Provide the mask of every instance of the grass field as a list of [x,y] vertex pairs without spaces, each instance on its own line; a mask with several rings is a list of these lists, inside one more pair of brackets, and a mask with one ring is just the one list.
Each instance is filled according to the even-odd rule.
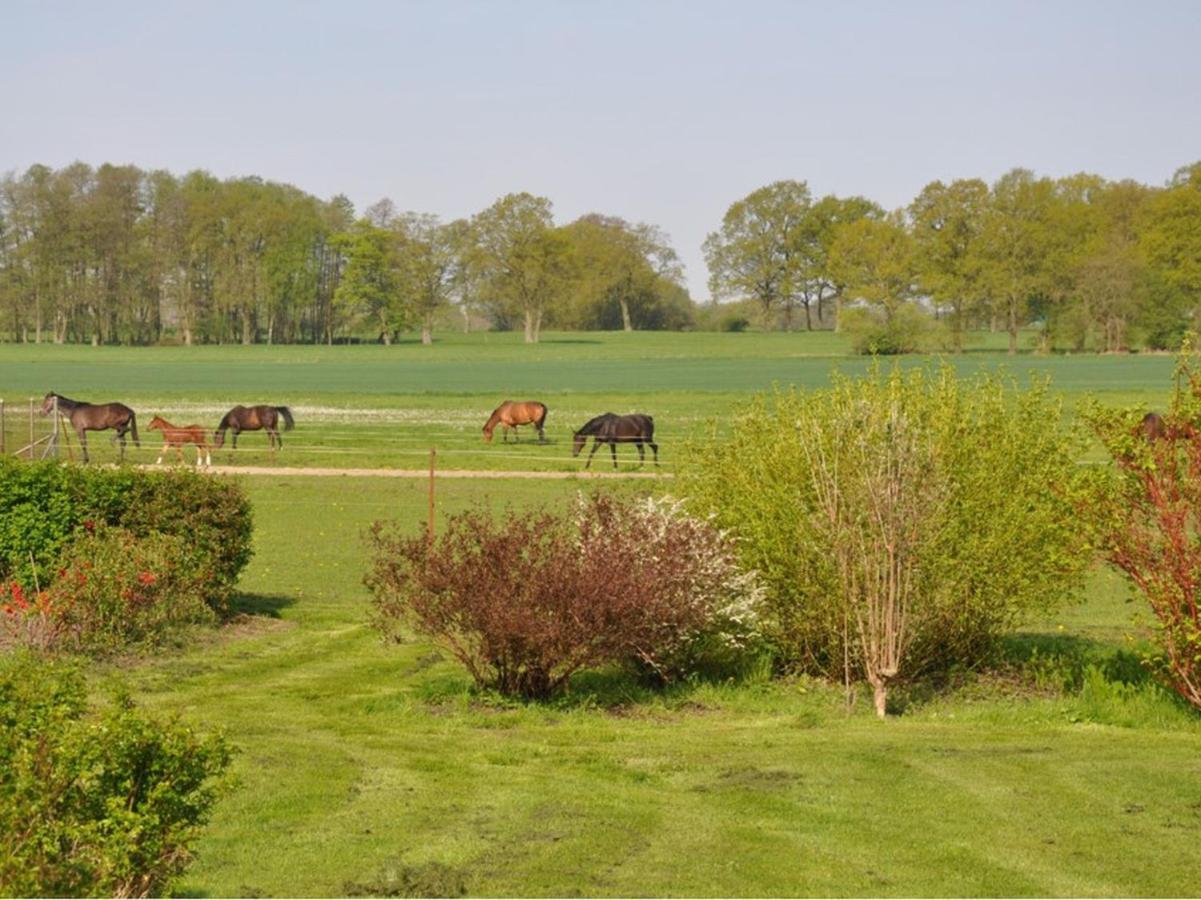
[[[750,393],[788,386],[818,387],[828,383],[831,372],[861,373],[870,363],[850,354],[846,340],[836,334],[769,334],[551,333],[538,346],[525,346],[517,334],[442,335],[432,348],[408,342],[396,346],[127,348],[0,345],[0,395],[7,402],[6,443],[11,448],[29,442],[28,401],[53,390],[78,399],[125,402],[137,409],[145,447],[130,456],[140,462],[154,461],[159,443],[146,427],[157,412],[176,424],[216,425],[224,411],[236,403],[290,405],[297,413],[298,429],[287,436],[279,464],[408,468],[419,464],[436,445],[442,466],[464,469],[575,471],[582,464],[570,458],[570,431],[601,411],[653,414],[666,468],[670,468],[676,448],[710,418],[722,418]],[[995,335],[981,335],[976,349],[950,360],[961,372],[1004,367],[1020,381],[1046,374],[1071,405],[1090,394],[1115,403],[1162,407],[1167,397],[1173,360],[1170,356],[1005,356]],[[527,428],[518,446],[483,446],[479,431],[491,410],[503,399],[539,399],[549,404],[548,445],[535,444]],[[237,452],[222,450],[222,461],[255,465],[272,463],[263,434],[247,434]],[[105,434],[90,437],[97,459],[116,459]],[[913,356],[902,365],[924,365],[933,359]],[[50,422],[37,417],[34,429],[44,435]],[[627,448],[622,466],[631,467],[637,457]]]
[[[238,622],[171,652],[96,668],[96,691],[125,683],[143,706],[226,732],[238,748],[235,787],[219,805],[180,890],[183,895],[704,895],[1192,895],[1201,833],[1201,720],[1164,693],[1132,661],[1142,635],[1121,582],[1098,570],[1080,604],[1027,627],[1007,644],[1008,664],[1027,673],[967,676],[942,693],[917,687],[901,697],[903,715],[877,722],[864,695],[848,714],[840,689],[816,682],[753,677],[740,684],[698,684],[652,693],[616,673],[587,673],[560,702],[527,706],[478,695],[455,664],[423,640],[384,647],[367,623],[365,527],[379,517],[423,527],[426,498],[422,483],[379,478],[254,478],[244,479],[255,508],[257,554],[242,579]],[[569,425],[607,408],[651,412],[661,428],[666,469],[676,446],[705,420],[773,384],[822,385],[834,365],[848,372],[862,368],[834,335],[557,335],[534,349],[510,335],[448,336],[436,347],[95,349],[0,347],[0,390],[9,401],[53,389],[95,400],[126,399],[142,412],[216,410],[236,402],[287,403],[304,412],[279,461],[406,466],[435,439],[445,464],[463,468],[568,468]],[[1173,365],[1170,357],[1016,357],[980,350],[954,362],[963,369],[1004,364],[1017,374],[1048,372],[1071,406],[1091,393],[1111,402],[1163,407]],[[564,502],[587,483],[505,480],[440,482],[440,515],[470,506]],[[480,447],[477,429],[495,402],[513,395],[542,398],[551,406],[550,446]],[[671,483],[622,481],[605,490],[659,491]],[[249,452],[236,459],[267,462],[267,454]],[[111,449],[97,441],[97,458],[112,459]]]

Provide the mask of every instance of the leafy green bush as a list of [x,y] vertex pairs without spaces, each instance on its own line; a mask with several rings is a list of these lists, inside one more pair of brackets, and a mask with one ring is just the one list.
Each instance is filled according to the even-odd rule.
[[95,656],[114,652],[134,644],[158,642],[183,625],[211,622],[215,615],[206,602],[206,579],[197,571],[180,537],[152,533],[140,539],[127,530],[103,525],[84,529],[63,551],[53,584],[29,598],[17,581],[9,584],[9,597],[0,608],[0,625],[8,641],[31,649],[81,652]]
[[906,303],[889,312],[876,308],[844,308],[840,319],[841,328],[849,337],[854,350],[860,354],[877,355],[894,355],[935,349],[944,341],[941,327],[930,315],[914,304]]
[[180,538],[184,566],[205,575],[206,600],[217,609],[227,602],[240,572],[251,557],[252,520],[249,503],[238,484],[190,472],[150,472],[78,468],[54,462],[35,463],[0,458],[0,581],[17,580],[26,590],[48,585],[55,575],[61,550],[88,524],[119,526],[139,537],[162,533]]
[[190,847],[220,791],[219,778],[229,765],[231,750],[221,737],[203,737],[177,722],[160,723],[139,715],[127,700],[118,700],[95,719],[88,716],[85,685],[78,671],[24,656],[0,656],[0,896],[138,896],[163,895],[192,858]]
[[[1021,391],[1008,379],[986,375],[962,382],[949,368],[884,372],[878,367],[860,381],[837,377],[830,391],[784,393],[756,398],[732,423],[687,450],[680,474],[681,488],[693,506],[736,535],[743,565],[758,570],[767,587],[767,626],[784,665],[824,675],[863,674],[862,632],[857,627],[855,569],[843,551],[849,543],[861,558],[883,546],[878,523],[865,514],[875,493],[865,479],[895,457],[913,474],[892,484],[899,502],[917,499],[921,521],[905,534],[905,564],[916,588],[906,622],[903,676],[980,663],[999,635],[1032,612],[1050,610],[1070,597],[1091,557],[1074,514],[1079,436],[1062,428],[1059,406],[1048,397],[1045,383]],[[902,434],[914,453],[894,457]],[[836,493],[848,501],[841,509],[826,502]]]

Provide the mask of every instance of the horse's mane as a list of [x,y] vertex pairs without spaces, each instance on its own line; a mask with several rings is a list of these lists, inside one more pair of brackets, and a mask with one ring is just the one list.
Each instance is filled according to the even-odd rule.
[[597,416],[587,422],[579,429],[575,433],[581,435],[591,435],[596,433],[606,422],[617,417],[614,413],[608,412]]
[[72,399],[51,390],[49,396],[56,398],[60,407],[71,408],[90,405],[85,401],[79,401]]

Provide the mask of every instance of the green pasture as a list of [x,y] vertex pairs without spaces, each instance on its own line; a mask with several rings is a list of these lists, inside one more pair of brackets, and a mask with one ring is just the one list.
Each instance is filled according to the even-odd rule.
[[[96,692],[124,683],[148,709],[225,732],[239,749],[232,788],[218,806],[180,891],[185,896],[474,895],[570,896],[575,895],[1194,895],[1201,822],[1201,721],[1156,686],[1136,662],[1146,634],[1121,582],[1097,571],[1081,603],[1028,626],[1009,641],[996,671],[963,674],[946,686],[917,685],[898,695],[900,715],[879,723],[862,694],[849,712],[838,686],[758,675],[742,683],[694,684],[654,693],[616,672],[587,673],[555,704],[523,706],[480,695],[448,656],[422,640],[384,647],[368,624],[363,530],[378,517],[424,528],[426,485],[416,479],[261,477],[245,478],[254,506],[256,555],[243,577],[235,622],[168,651],[95,669]],[[0,345],[0,394],[7,402],[6,449],[28,432],[28,399],[52,389],[87,400],[123,400],[138,409],[145,446],[133,458],[152,462],[158,443],[146,428],[153,414],[211,425],[234,403],[290,404],[299,420],[277,461],[281,465],[421,467],[435,445],[443,468],[572,470],[570,430],[599,411],[654,414],[666,472],[681,443],[761,389],[825,385],[832,370],[856,373],[868,365],[833,334],[552,334],[532,348],[510,334],[447,335],[423,346],[108,348]],[[952,363],[964,372],[1004,365],[1020,379],[1047,374],[1072,409],[1085,397],[1161,409],[1169,397],[1173,360],[1166,356],[1045,356],[996,352],[1004,342],[986,334]],[[592,482],[446,479],[437,485],[440,516],[474,505],[563,503]],[[549,405],[548,444],[482,445],[478,431],[491,408],[502,399],[541,399]],[[247,435],[245,449],[216,461],[269,464],[263,435]],[[605,490],[665,491],[667,480],[606,482]],[[92,445],[97,461],[112,461],[115,451],[97,434]],[[623,470],[634,467],[635,453],[623,447]]]
[[[441,466],[460,469],[575,470],[582,464],[570,458],[570,432],[600,412],[643,412],[654,415],[665,468],[670,468],[677,448],[709,419],[722,419],[751,393],[793,386],[812,388],[827,385],[831,372],[860,373],[871,363],[852,354],[841,334],[805,333],[552,333],[531,347],[513,333],[443,334],[431,348],[414,341],[391,346],[224,346],[139,348],[0,345],[0,397],[6,401],[6,447],[11,450],[29,442],[29,401],[51,390],[96,403],[119,399],[137,409],[144,447],[130,456],[136,462],[153,462],[161,442],[147,430],[151,416],[161,414],[174,423],[215,426],[226,409],[238,403],[289,405],[299,421],[277,460],[267,453],[263,434],[247,434],[236,451],[223,449],[218,461],[237,464],[407,468],[423,466],[431,446],[438,448]],[[1126,356],[1003,354],[1000,336],[984,334],[969,344],[969,352],[947,359],[962,372],[1004,367],[1021,381],[1046,375],[1071,405],[1090,395],[1115,403],[1162,408],[1168,395],[1173,360],[1163,355]],[[517,446],[484,446],[479,431],[491,410],[503,399],[539,399],[549,405],[547,444],[539,446],[526,428]],[[90,437],[97,460],[111,461],[117,454],[104,433]],[[935,357],[907,357],[902,366],[928,364]],[[623,468],[637,464],[633,449],[623,449]],[[33,425],[39,437],[51,427],[39,415]]]
[[[478,894],[504,896],[657,895],[1188,895],[1196,890],[1196,851],[1201,825],[1201,721],[1158,690],[1133,663],[1131,609],[1115,579],[1098,574],[1085,604],[1031,627],[1011,642],[1009,655],[1043,680],[973,675],[942,694],[913,690],[901,716],[879,723],[863,695],[849,714],[840,689],[813,681],[753,679],[743,684],[700,684],[655,694],[612,672],[581,677],[560,703],[524,706],[477,695],[452,660],[422,640],[384,647],[369,626],[361,530],[382,515],[422,528],[425,486],[391,479],[248,478],[256,516],[256,557],[242,580],[241,621],[174,652],[105,668],[97,687],[123,682],[146,707],[226,732],[238,748],[235,788],[218,807],[180,891],[187,896]],[[575,483],[446,481],[439,489],[440,509],[567,501],[579,487]],[[618,489],[655,490],[642,481]]]

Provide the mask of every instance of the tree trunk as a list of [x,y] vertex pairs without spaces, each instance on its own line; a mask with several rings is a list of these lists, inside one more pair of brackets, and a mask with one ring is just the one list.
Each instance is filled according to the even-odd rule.
[[432,345],[432,314],[426,314],[422,324],[421,341],[423,345]]
[[1008,354],[1012,355],[1016,355],[1018,348],[1018,330],[1017,301],[1012,299],[1008,305],[1008,314],[1007,329],[1009,338],[1008,343]]
[[874,705],[877,716],[882,719],[886,717],[887,686],[885,681],[881,679],[873,682],[874,696]]
[[619,302],[622,318],[623,330],[627,332],[633,332],[633,327],[629,311],[628,300],[623,297]]
[[524,343],[538,343],[538,334],[541,315],[532,309],[526,309],[524,313]]
[[834,326],[833,330],[836,334],[842,331],[842,295],[840,293],[834,296],[835,307],[834,316],[835,314]]
[[806,299],[802,301],[805,313],[806,330],[811,332],[813,328],[811,317],[810,304],[810,300]]

